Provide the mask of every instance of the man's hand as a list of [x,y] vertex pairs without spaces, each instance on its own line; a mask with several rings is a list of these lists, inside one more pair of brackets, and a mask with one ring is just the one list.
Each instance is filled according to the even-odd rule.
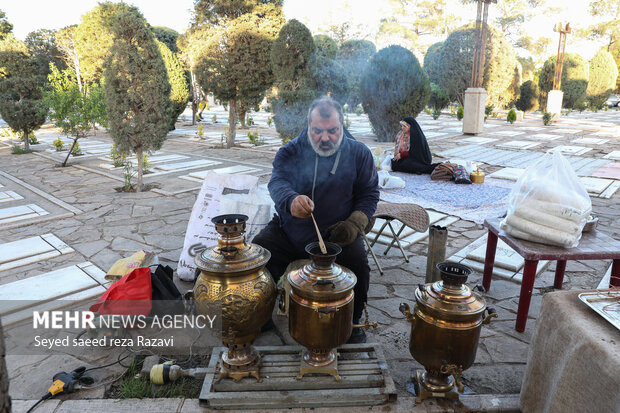
[[365,228],[368,224],[368,218],[362,211],[355,211],[344,221],[340,221],[327,228],[329,236],[329,241],[336,243],[342,247],[346,246],[354,242],[359,234],[364,234]]
[[308,197],[304,195],[300,195],[295,198],[291,204],[291,215],[298,218],[308,218],[313,211],[314,207],[313,201]]

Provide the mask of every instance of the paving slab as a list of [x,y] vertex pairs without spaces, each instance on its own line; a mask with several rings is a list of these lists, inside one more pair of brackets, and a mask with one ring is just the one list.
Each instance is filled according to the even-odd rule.
[[519,149],[529,149],[537,146],[541,144],[537,142],[515,140],[515,141],[504,142],[497,145],[497,146],[502,147],[514,148]]
[[45,235],[32,237],[3,244],[0,244],[0,271],[8,270],[14,268],[72,252],[74,250],[52,234],[43,234]]

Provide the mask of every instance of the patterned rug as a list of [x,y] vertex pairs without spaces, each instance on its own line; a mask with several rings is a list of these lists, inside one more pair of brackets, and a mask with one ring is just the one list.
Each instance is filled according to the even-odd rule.
[[486,178],[484,184],[458,185],[453,182],[439,181],[432,181],[429,175],[417,175],[393,172],[389,174],[402,178],[406,184],[405,188],[399,189],[381,189],[380,194],[381,200],[396,203],[413,203],[418,205],[481,224],[488,218],[503,216],[506,210],[508,196],[510,189],[514,183],[500,179]]

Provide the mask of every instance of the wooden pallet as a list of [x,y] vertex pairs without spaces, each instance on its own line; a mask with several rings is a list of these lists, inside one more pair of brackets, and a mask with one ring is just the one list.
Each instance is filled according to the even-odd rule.
[[389,375],[384,357],[378,344],[349,344],[339,348],[338,366],[342,381],[337,383],[332,376],[322,375],[305,375],[302,380],[295,379],[299,373],[301,346],[273,346],[255,347],[262,357],[261,370],[262,383],[250,378],[245,378],[238,382],[226,378],[216,384],[221,356],[226,347],[214,347],[200,396],[200,404],[215,409],[264,409],[366,405],[377,405],[396,400],[396,391],[393,381]]

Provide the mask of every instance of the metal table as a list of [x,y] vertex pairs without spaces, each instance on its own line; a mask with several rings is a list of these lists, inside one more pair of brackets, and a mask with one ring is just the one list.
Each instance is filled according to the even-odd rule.
[[610,286],[620,286],[620,242],[599,231],[584,233],[577,247],[573,248],[565,248],[546,245],[518,239],[507,234],[499,228],[500,218],[485,220],[484,225],[488,230],[487,246],[483,276],[483,285],[488,291],[490,287],[498,237],[522,256],[525,260],[515,329],[520,332],[524,332],[526,324],[537,267],[539,260],[552,260],[557,261],[554,283],[554,288],[561,289],[567,260],[576,260],[613,259]]

